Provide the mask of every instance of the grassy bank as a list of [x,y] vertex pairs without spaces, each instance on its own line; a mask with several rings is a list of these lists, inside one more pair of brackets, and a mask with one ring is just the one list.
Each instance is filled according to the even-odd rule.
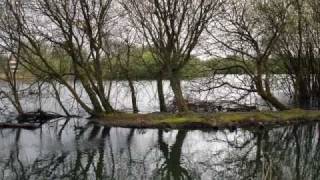
[[275,125],[290,125],[292,124],[309,122],[320,121],[320,111],[308,111],[297,109],[291,110],[280,112],[254,112],[222,113],[209,113],[205,114],[197,113],[170,114],[168,113],[146,114],[124,114],[120,113],[107,115],[102,116],[93,120],[105,126],[114,127],[137,128],[153,128],[176,129],[181,129],[185,128],[194,129],[212,129],[233,128],[242,127],[259,126],[257,127]]

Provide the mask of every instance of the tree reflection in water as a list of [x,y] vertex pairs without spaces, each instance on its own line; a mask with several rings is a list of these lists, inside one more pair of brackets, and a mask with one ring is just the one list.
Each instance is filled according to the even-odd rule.
[[180,130],[176,136],[176,138],[175,142],[172,146],[171,149],[163,140],[163,131],[159,129],[158,136],[158,140],[159,148],[163,155],[164,159],[164,160],[161,166],[160,166],[156,175],[159,175],[159,179],[194,179],[189,174],[188,170],[181,165],[182,147],[187,134],[187,130]]
[[72,119],[58,121],[48,125],[39,130],[34,131],[16,130],[1,130],[0,135],[0,179],[140,179],[254,179],[317,179],[320,175],[320,147],[319,124],[313,124],[301,126],[291,126],[278,128],[250,129],[240,129],[233,133],[227,130],[211,132],[181,130],[177,131],[147,130],[111,128],[98,126],[94,124],[84,124],[82,120]]

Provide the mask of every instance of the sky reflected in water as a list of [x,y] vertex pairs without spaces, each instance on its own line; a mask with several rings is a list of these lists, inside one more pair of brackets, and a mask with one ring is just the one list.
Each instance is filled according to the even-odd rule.
[[90,123],[85,119],[60,119],[52,122],[35,131],[25,130],[0,130],[0,179],[110,179],[135,179],[236,179],[317,179],[319,175],[320,162],[319,124],[313,124],[301,126],[294,126],[258,129],[239,129],[233,132],[226,130],[205,132],[201,131],[173,130],[174,131],[109,128]]

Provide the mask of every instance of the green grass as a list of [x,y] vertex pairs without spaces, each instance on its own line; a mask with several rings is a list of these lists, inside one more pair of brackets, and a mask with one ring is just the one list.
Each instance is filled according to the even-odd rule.
[[166,113],[152,114],[136,114],[118,113],[105,115],[100,117],[97,121],[103,124],[112,126],[129,127],[156,128],[166,127],[173,128],[191,127],[194,126],[198,127],[199,126],[208,128],[215,127],[241,126],[245,124],[275,125],[276,124],[287,124],[301,122],[316,121],[320,121],[320,111],[308,111],[297,109],[285,111],[279,112],[247,112],[225,113],[193,113],[171,114]]

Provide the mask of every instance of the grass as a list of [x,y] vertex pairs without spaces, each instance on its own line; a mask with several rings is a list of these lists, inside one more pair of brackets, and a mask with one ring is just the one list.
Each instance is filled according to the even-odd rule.
[[250,112],[222,113],[191,113],[171,114],[167,113],[145,114],[137,114],[119,113],[104,115],[94,120],[95,121],[107,126],[115,127],[148,128],[170,128],[174,129],[187,128],[197,129],[208,128],[225,128],[232,127],[255,126],[280,125],[307,122],[320,121],[320,111],[309,111],[298,109],[287,110],[289,111],[275,112]]

